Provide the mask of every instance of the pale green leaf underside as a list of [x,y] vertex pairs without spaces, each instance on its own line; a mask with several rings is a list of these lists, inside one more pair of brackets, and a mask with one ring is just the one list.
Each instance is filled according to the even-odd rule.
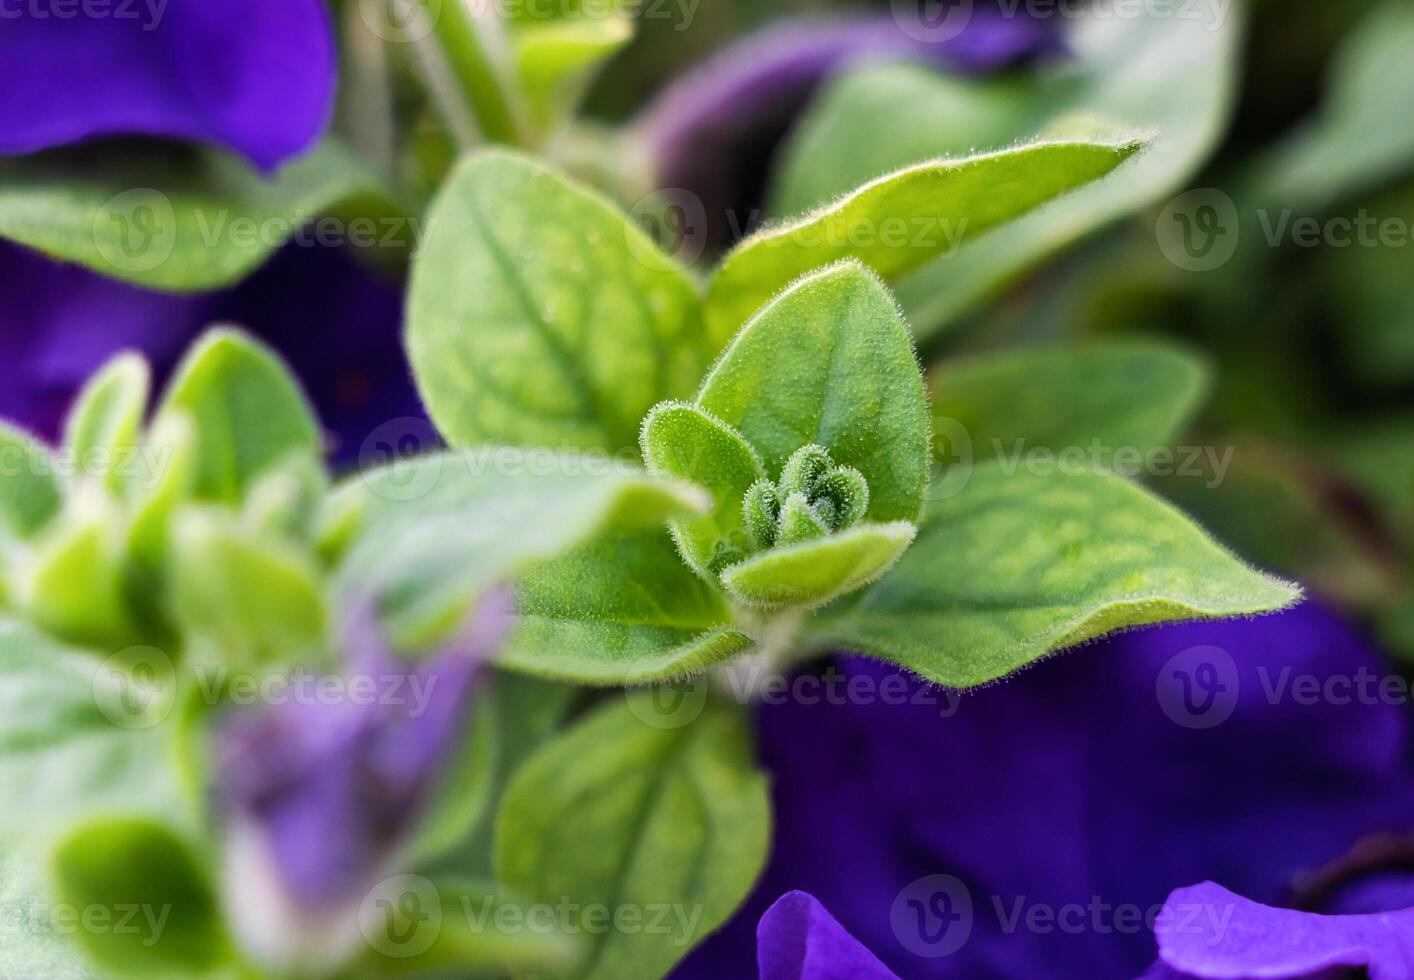
[[21,837],[51,831],[66,819],[101,809],[172,813],[179,806],[166,726],[157,726],[163,701],[137,688],[127,689],[94,653],[66,648],[27,624],[0,619],[0,795],[6,802],[0,810],[0,840],[6,848]]
[[1036,144],[963,159],[920,162],[870,181],[840,200],[790,223],[766,229],[740,243],[727,255],[711,280],[705,312],[709,337],[724,342],[755,311],[789,283],[807,272],[846,258],[858,259],[887,279],[896,278],[1063,193],[1107,174],[1138,150],[1139,143],[1066,141]]
[[944,361],[930,378],[934,431],[942,442],[937,451],[953,454],[968,450],[976,461],[1003,458],[1018,451],[1079,449],[1089,453],[1098,445],[1102,462],[1113,459],[1116,449],[1142,452],[1171,443],[1187,425],[1208,390],[1209,376],[1205,363],[1182,350],[1159,343],[1123,341],[1077,349],[1058,347],[1029,348]]
[[52,904],[38,848],[21,850],[7,849],[0,853],[0,907],[31,912],[20,928],[7,928],[0,936],[0,977],[41,977],[45,980],[102,980],[83,961],[67,929],[61,929],[42,913]]
[[810,606],[820,605],[878,578],[896,561],[914,538],[917,529],[908,522],[901,521],[883,525],[863,524],[821,539],[773,548],[725,570],[722,576],[723,585],[736,597],[750,605],[769,608],[791,605]]
[[696,673],[749,647],[751,640],[729,627],[730,615],[721,593],[687,568],[665,529],[625,534],[606,534],[524,576],[518,591],[519,623],[503,649],[499,663],[508,668],[586,684],[635,684]]
[[480,590],[521,570],[527,562],[549,558],[606,528],[656,526],[671,517],[706,507],[704,495],[694,487],[652,478],[630,466],[598,457],[494,446],[422,457],[360,474],[336,493],[337,505],[361,510],[357,532],[337,575],[336,590],[343,603],[375,599],[398,647],[420,647],[436,641],[455,625]]
[[1174,508],[1122,478],[1104,473],[1038,475],[1021,470],[1009,475],[999,463],[976,467],[961,493],[930,502],[919,537],[890,574],[835,616],[815,623],[816,644],[854,650],[896,662],[934,682],[963,688],[994,680],[1051,652],[1121,628],[1169,621],[1249,615],[1281,609],[1299,598],[1298,589],[1246,567]]
[[614,452],[635,448],[641,418],[657,401],[688,394],[707,363],[695,286],[684,269],[655,246],[641,229],[607,200],[530,159],[500,151],[484,151],[463,161],[451,175],[431,210],[428,233],[414,265],[409,299],[407,344],[419,389],[440,432],[455,446],[492,442]]
[[121,454],[132,451],[137,445],[149,397],[150,373],[147,363],[138,355],[127,353],[113,358],[85,384],[67,418],[65,425],[65,445],[75,456],[79,466],[94,466],[107,470],[97,474],[105,485],[115,490],[122,488],[118,465]]
[[756,315],[737,336],[705,380],[696,403],[740,432],[760,455],[770,476],[777,477],[790,454],[810,442],[826,448],[836,464],[854,467],[865,477],[870,489],[869,519],[880,522],[917,520],[928,476],[929,422],[923,382],[905,325],[886,286],[856,262],[843,262],[800,280]]
[[327,140],[307,156],[285,167],[271,180],[235,156],[209,149],[105,141],[0,161],[0,236],[103,274],[151,288],[177,292],[210,290],[235,283],[257,267],[310,219],[335,214],[347,223],[352,239],[354,216],[364,218],[375,241],[395,229],[405,243],[409,235],[405,221],[376,176],[338,143]]
[[614,929],[592,938],[593,948],[577,968],[556,976],[586,980],[661,976],[731,914],[748,893],[764,863],[769,842],[770,816],[765,777],[754,767],[745,714],[710,700],[697,720],[678,728],[653,727],[641,719],[654,716],[654,708],[616,698],[533,756],[512,781],[498,816],[496,842],[497,876],[510,887],[537,900],[605,904],[609,909],[670,902],[700,913],[695,923],[672,922],[673,928],[632,935]]
[[0,451],[10,463],[10,471],[0,478],[0,521],[5,531],[19,538],[27,538],[37,532],[58,512],[62,498],[62,489],[53,471],[53,463],[47,446],[23,431],[0,420]]

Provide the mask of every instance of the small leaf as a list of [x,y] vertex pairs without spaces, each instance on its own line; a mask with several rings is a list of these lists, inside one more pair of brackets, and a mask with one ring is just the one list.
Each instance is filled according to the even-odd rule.
[[461,622],[471,602],[485,588],[522,570],[528,563],[554,556],[607,528],[660,527],[666,519],[707,507],[703,493],[693,486],[653,479],[635,468],[600,457],[503,447],[486,447],[399,462],[362,474],[331,497],[359,500],[357,528],[337,575],[336,589],[341,605],[376,598],[395,647],[414,650],[435,643]]
[[0,474],[0,530],[20,540],[32,537],[59,512],[62,501],[62,489],[54,474],[54,464],[47,447],[20,429],[0,421]]
[[725,570],[721,580],[732,595],[750,605],[766,608],[789,606],[818,606],[873,581],[894,564],[913,540],[917,529],[908,522],[899,521],[884,525],[862,524],[828,536],[818,536],[795,543],[783,532],[781,545]]
[[751,646],[750,639],[730,627],[730,613],[719,591],[697,576],[684,564],[665,530],[602,536],[526,574],[518,589],[519,622],[497,662],[510,669],[586,684],[642,683],[696,673]]
[[946,361],[931,376],[934,427],[941,452],[969,451],[975,458],[1002,458],[1014,452],[1042,449],[1054,452],[1097,447],[1104,455],[1099,464],[1112,466],[1116,449],[1141,454],[1168,444],[1184,431],[1209,389],[1209,373],[1204,362],[1182,350],[1161,344],[1125,341],[1079,349],[1053,347],[1031,348]]
[[292,662],[316,649],[325,637],[331,621],[320,573],[308,556],[284,541],[246,531],[226,514],[213,510],[189,509],[177,515],[171,539],[171,607],[181,627],[219,649],[262,664],[274,661]]
[[135,141],[108,140],[0,161],[0,235],[62,261],[77,263],[103,275],[175,293],[210,290],[230,285],[245,277],[317,215],[338,215],[352,240],[352,215],[363,217],[377,241],[402,228],[410,239],[410,228],[374,174],[341,145],[328,140],[305,157],[282,168],[273,181],[233,155],[209,149]]
[[663,908],[666,928],[650,933],[592,930],[593,951],[575,969],[555,975],[578,980],[612,980],[663,975],[699,941],[726,920],[747,895],[764,864],[769,842],[770,816],[765,777],[754,767],[745,715],[729,705],[708,700],[700,717],[680,727],[654,727],[642,719],[655,716],[645,693],[605,705],[532,756],[510,784],[497,821],[496,864],[499,879],[535,900],[557,902],[567,897],[580,909],[599,902],[609,910]]
[[818,272],[798,282],[755,316],[733,341],[704,382],[697,401],[702,408],[735,428],[760,455],[769,474],[779,474],[792,454],[809,443],[825,448],[835,463],[855,468],[864,476],[870,491],[868,518],[880,522],[918,519],[929,470],[929,419],[922,378],[911,347],[908,331],[887,288],[860,265],[849,261]]
[[958,160],[936,160],[914,164],[866,183],[839,201],[781,226],[769,228],[743,241],[727,255],[711,281],[705,311],[710,338],[724,341],[758,308],[800,275],[844,259],[856,258],[887,279],[896,278],[1063,193],[1107,174],[1139,150],[1140,142],[1043,142]]
[[312,410],[293,376],[272,350],[240,331],[223,328],[209,331],[191,349],[175,374],[157,417],[179,410],[189,414],[195,426],[200,465],[195,490],[197,498],[234,505],[239,503],[255,478],[271,465],[297,451],[321,453],[321,432]]
[[748,490],[766,474],[758,456],[734,429],[691,404],[665,403],[656,407],[645,420],[641,438],[644,460],[650,473],[689,481],[706,490],[712,497],[711,511],[702,517],[674,520],[669,527],[686,560],[703,576],[712,578],[714,562],[725,548],[744,553],[749,544],[744,525],[743,501]]
[[534,124],[540,132],[550,132],[570,113],[583,94],[595,69],[634,38],[633,16],[614,1],[582,7],[559,5],[555,12],[558,16],[545,16],[543,11],[530,9],[525,5],[513,5],[507,20],[516,67]]
[[1282,609],[1300,597],[1299,589],[1248,568],[1172,507],[1121,477],[1099,472],[1042,475],[991,464],[976,467],[960,493],[931,501],[917,539],[892,572],[856,600],[816,620],[814,642],[818,647],[851,649],[895,662],[936,683],[964,688],[994,680],[1049,653],[1125,627],[1183,620],[1249,615]]
[[408,347],[420,391],[440,432],[454,445],[465,446],[490,442],[618,452],[635,448],[640,422],[654,403],[688,394],[711,356],[702,338],[696,289],[686,272],[608,200],[527,158],[500,151],[483,151],[461,162],[430,211],[429,232],[414,264],[408,311]]
[[188,413],[170,409],[151,429],[145,447],[153,466],[137,489],[133,516],[128,535],[129,552],[142,573],[153,579],[158,578],[165,563],[172,517],[179,505],[189,499],[195,487],[199,463],[195,426]]
[[67,419],[65,429],[65,446],[73,455],[80,472],[87,476],[97,477],[100,484],[118,493],[124,485],[123,466],[138,447],[150,390],[150,371],[145,360],[137,354],[121,354],[111,360],[86,383]]
[[122,515],[116,502],[95,490],[75,499],[59,521],[48,527],[19,567],[13,570],[12,592],[17,606],[38,625],[65,641],[112,651],[141,641],[143,634],[128,588],[126,543]]
[[208,873],[187,844],[162,824],[144,819],[114,818],[94,820],[65,834],[53,857],[53,876],[57,900],[93,916],[99,909],[111,924],[122,919],[127,928],[80,928],[72,935],[95,965],[112,975],[139,977],[189,977],[209,974],[229,961],[231,954]]

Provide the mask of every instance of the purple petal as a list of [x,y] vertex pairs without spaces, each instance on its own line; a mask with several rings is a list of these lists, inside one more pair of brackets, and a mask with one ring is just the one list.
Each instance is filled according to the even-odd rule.
[[139,134],[207,142],[229,147],[267,170],[313,143],[330,117],[335,80],[335,56],[328,14],[322,0],[156,0],[115,2],[104,7],[74,4],[68,16],[61,16],[58,4],[43,5],[42,17],[31,4],[15,4],[0,30],[0,60],[7,68],[6,84],[0,88],[0,154],[22,154],[107,135]]
[[1414,909],[1368,915],[1329,916],[1270,907],[1245,899],[1210,881],[1173,891],[1155,925],[1162,963],[1181,975],[1209,980],[1242,980],[1246,978],[1308,978],[1333,968],[1366,968],[1372,980],[1404,980],[1414,974]]
[[816,898],[802,891],[792,891],[782,896],[763,915],[757,928],[759,980],[897,980],[896,976],[841,926]]
[[978,6],[962,33],[943,41],[928,41],[904,30],[893,16],[797,23],[769,29],[737,43],[669,86],[647,109],[639,125],[657,187],[688,190],[701,199],[708,217],[708,243],[718,246],[741,234],[756,216],[772,154],[819,85],[830,76],[864,60],[924,61],[953,71],[978,72],[999,68],[1058,45],[1055,22]]
[[301,909],[331,909],[366,887],[421,813],[466,723],[477,679],[510,623],[509,599],[497,590],[477,604],[462,635],[449,647],[415,669],[381,650],[351,668],[347,686],[312,697],[302,697],[235,717],[222,733],[218,771],[225,810],[244,836],[259,838],[285,889]]

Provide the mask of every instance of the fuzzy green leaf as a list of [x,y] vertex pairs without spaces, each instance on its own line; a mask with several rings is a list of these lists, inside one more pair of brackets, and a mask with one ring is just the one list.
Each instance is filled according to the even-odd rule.
[[499,659],[502,666],[554,678],[590,684],[640,683],[694,673],[745,650],[752,641],[730,627],[730,613],[720,592],[692,572],[683,562],[668,534],[662,530],[603,536],[527,574],[518,591],[519,622]]
[[50,831],[60,822],[100,810],[122,809],[172,813],[180,807],[166,727],[161,727],[175,695],[171,663],[158,650],[129,650],[129,657],[102,661],[89,651],[66,647],[27,623],[0,618],[0,793],[6,804],[0,811],[0,842],[8,849],[20,838]]
[[898,559],[913,540],[917,529],[909,522],[900,521],[882,525],[861,524],[835,534],[793,542],[783,535],[783,544],[723,571],[722,582],[731,594],[749,605],[766,608],[789,606],[818,606],[877,579]]
[[199,498],[233,505],[239,503],[255,478],[269,467],[297,452],[321,453],[321,430],[310,406],[293,375],[273,351],[239,330],[213,329],[191,348],[175,374],[157,418],[177,410],[189,414],[196,429],[199,465],[195,491]]
[[929,470],[929,418],[923,383],[906,327],[886,286],[856,262],[846,262],[820,271],[798,282],[756,315],[737,336],[704,382],[697,401],[700,406],[736,429],[760,455],[769,474],[779,474],[792,453],[810,442],[826,448],[836,464],[853,467],[865,477],[871,494],[867,518],[880,522],[918,520]]
[[222,926],[216,896],[206,870],[187,843],[162,824],[146,819],[115,818],[94,820],[65,834],[53,856],[53,876],[57,900],[82,911],[105,910],[110,924],[122,920],[128,928],[80,929],[73,936],[90,959],[108,975],[138,977],[193,977],[209,974],[229,961],[231,950]]
[[16,538],[29,538],[39,531],[59,510],[62,500],[62,488],[54,473],[53,461],[47,447],[26,432],[0,421],[0,530]]
[[934,428],[940,453],[968,453],[978,461],[1041,448],[1056,454],[1070,448],[1090,451],[1098,445],[1105,466],[1118,449],[1142,454],[1171,443],[1189,422],[1209,389],[1209,373],[1204,362],[1179,349],[1157,343],[1117,342],[1085,348],[1031,348],[946,361],[931,375]]
[[751,546],[744,524],[743,500],[751,486],[766,475],[758,455],[734,429],[695,406],[681,403],[666,403],[655,408],[645,421],[641,438],[644,459],[649,472],[692,482],[712,495],[711,511],[700,517],[673,521],[670,525],[674,538],[687,561],[701,574],[710,578],[720,561],[734,551],[744,555]]
[[863,184],[843,199],[781,226],[768,228],[740,243],[723,261],[711,281],[705,311],[709,335],[721,341],[730,336],[758,308],[799,276],[842,259],[857,258],[888,280],[896,279],[943,254],[948,254],[993,227],[1013,219],[1071,189],[1108,174],[1136,152],[1142,144],[1132,141],[1071,141],[1042,143],[956,160],[935,160],[911,165]]
[[991,464],[977,467],[959,493],[930,502],[919,537],[891,573],[853,602],[813,624],[818,646],[851,649],[893,661],[934,682],[963,688],[994,680],[1049,653],[1121,628],[1170,621],[1248,615],[1281,609],[1299,598],[1299,589],[1249,569],[1173,508],[1125,479],[1105,473],[1035,474]]
[[433,644],[460,622],[470,604],[484,588],[521,570],[528,562],[549,558],[607,528],[657,526],[669,518],[706,508],[705,494],[689,485],[653,479],[636,468],[601,457],[504,447],[485,447],[399,462],[362,474],[339,490],[335,498],[358,512],[357,527],[335,584],[342,603],[376,599],[396,646],[410,648]]
[[142,142],[105,141],[0,161],[0,235],[63,261],[78,263],[99,273],[155,289],[183,292],[215,289],[241,280],[316,216],[339,216],[353,241],[355,230],[376,242],[395,236],[410,247],[411,228],[373,173],[339,144],[329,141],[284,168],[273,181],[233,155],[208,149]]
[[285,541],[252,532],[217,510],[191,509],[178,514],[171,538],[171,606],[181,626],[193,636],[251,662],[296,661],[299,655],[317,651],[330,625],[330,614],[321,574],[308,555]]
[[606,705],[535,754],[511,782],[498,818],[496,848],[497,876],[511,887],[537,900],[556,902],[567,896],[580,907],[600,902],[610,910],[664,906],[666,930],[632,935],[617,929],[593,935],[594,949],[577,967],[556,976],[581,980],[612,980],[663,975],[708,933],[720,925],[747,895],[764,864],[769,843],[770,817],[765,777],[754,767],[746,717],[733,707],[710,700],[694,722],[671,728],[644,723],[654,710],[643,703],[650,695],[636,694]]
[[86,383],[66,421],[65,443],[84,475],[98,478],[101,484],[116,491],[123,487],[123,465],[138,446],[150,391],[150,371],[145,360],[137,354],[122,354],[112,359]]
[[685,271],[608,200],[529,159],[501,151],[485,151],[460,163],[430,211],[429,234],[414,264],[409,303],[407,344],[420,391],[438,428],[451,444],[464,446],[492,442],[614,452],[635,448],[641,419],[657,401],[688,394],[711,354],[703,344],[695,286]]

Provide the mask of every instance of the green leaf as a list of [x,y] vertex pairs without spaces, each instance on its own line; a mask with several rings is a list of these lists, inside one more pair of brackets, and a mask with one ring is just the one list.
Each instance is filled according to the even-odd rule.
[[1414,132],[1408,124],[1409,104],[1414,98],[1414,62],[1407,56],[1414,43],[1414,10],[1405,2],[1387,2],[1368,15],[1344,38],[1332,64],[1326,97],[1316,117],[1271,152],[1254,181],[1254,191],[1263,201],[1301,210],[1318,210],[1406,175],[1414,161]]
[[770,817],[765,777],[754,767],[745,713],[711,700],[697,719],[679,727],[652,726],[641,719],[656,717],[643,693],[606,705],[535,754],[512,781],[497,821],[496,862],[499,879],[531,898],[554,902],[567,896],[580,906],[601,902],[613,917],[625,909],[646,917],[649,907],[664,909],[667,928],[630,935],[624,930],[595,931],[592,954],[564,977],[610,979],[663,975],[702,938],[725,921],[746,896],[764,864],[769,843]]
[[[245,277],[312,219],[322,215],[359,216],[372,226],[368,238],[382,240],[393,229],[407,230],[407,221],[392,203],[375,175],[342,146],[329,140],[303,158],[285,167],[273,181],[233,155],[199,147],[110,140],[0,161],[0,235],[60,260],[77,263],[104,275],[165,291],[196,292],[230,285]],[[345,220],[349,241],[354,241],[354,224]]]
[[62,488],[54,473],[53,461],[47,447],[23,431],[0,420],[0,530],[14,537],[24,539],[32,537],[59,512],[62,501]]
[[66,647],[26,623],[0,618],[0,793],[6,804],[0,811],[0,846],[8,848],[21,838],[48,833],[65,820],[97,811],[120,809],[172,814],[180,809],[180,796],[171,759],[168,726],[163,725],[175,697],[172,665],[159,650],[129,650],[127,656],[101,661],[90,652]]
[[556,5],[552,16],[530,4],[512,4],[507,20],[518,77],[534,125],[540,132],[549,132],[570,114],[582,96],[595,70],[634,37],[633,16],[617,2]]
[[234,505],[239,503],[255,478],[273,464],[299,451],[321,453],[321,431],[311,408],[293,375],[271,349],[238,330],[222,328],[209,331],[191,348],[176,372],[158,414],[159,419],[174,411],[188,412],[195,426],[200,465],[195,490],[197,498]]
[[165,563],[172,518],[178,506],[190,498],[196,485],[199,463],[195,426],[188,413],[171,409],[150,429],[145,448],[154,467],[144,475],[144,482],[139,486],[128,536],[129,553],[138,569],[152,581],[159,577]]
[[250,532],[220,510],[191,508],[177,515],[171,538],[171,606],[180,626],[197,638],[251,662],[292,661],[317,649],[327,637],[331,619],[321,573],[307,554],[282,539]]
[[1069,190],[1108,174],[1141,148],[1139,141],[1064,141],[1040,143],[957,160],[934,160],[916,163],[863,184],[842,199],[784,225],[768,228],[741,242],[725,257],[710,283],[705,313],[709,335],[715,340],[728,338],[751,314],[799,276],[842,259],[857,259],[892,281],[942,255],[948,254],[995,226],[1015,218]]
[[1249,569],[1177,511],[1132,483],[1108,473],[1036,474],[989,464],[975,468],[960,493],[931,501],[919,537],[891,573],[832,618],[823,617],[815,623],[815,645],[855,650],[895,662],[934,682],[964,688],[994,680],[1049,653],[1125,627],[1173,621],[1248,615],[1280,609],[1299,599],[1299,589]]
[[430,212],[428,234],[414,264],[408,311],[408,348],[420,391],[439,430],[454,446],[493,442],[615,452],[633,449],[642,418],[657,401],[687,394],[707,363],[695,287],[685,271],[609,201],[529,159],[501,151],[485,151],[465,159],[452,174]]
[[16,606],[38,625],[66,641],[112,651],[141,641],[143,633],[130,593],[123,516],[117,502],[92,488],[73,500],[60,519],[45,529],[21,563],[11,570],[10,590]]
[[65,447],[73,454],[80,474],[98,477],[101,484],[115,491],[122,491],[124,465],[139,446],[142,426],[150,391],[150,371],[146,361],[138,354],[126,353],[113,358],[84,385],[66,421],[65,430]]
[[721,593],[686,567],[665,530],[603,536],[525,575],[518,591],[519,622],[501,653],[501,666],[553,678],[588,684],[640,683],[691,674],[727,659],[750,646],[750,638],[730,628],[730,614]]
[[111,975],[141,977],[189,977],[209,974],[229,961],[231,950],[221,924],[217,901],[206,870],[188,844],[159,822],[135,818],[105,818],[89,822],[65,834],[53,856],[53,877],[57,899],[93,916],[106,912],[107,928],[80,928],[73,936],[94,964]]
[[737,430],[760,455],[769,474],[779,474],[791,453],[811,442],[826,448],[836,463],[859,470],[871,491],[867,518],[879,522],[918,520],[929,470],[929,418],[923,382],[905,324],[886,286],[856,262],[846,262],[820,271],[795,284],[756,315],[736,337],[704,382],[696,403]]
[[[842,78],[820,96],[798,128],[797,142],[783,151],[787,166],[781,179],[780,198],[796,207],[823,202],[887,171],[966,147],[999,147],[1045,134],[1143,132],[1155,134],[1146,152],[1115,173],[997,229],[895,285],[916,337],[928,338],[994,297],[1026,270],[1106,224],[1166,198],[1194,175],[1222,137],[1236,87],[1242,9],[1227,0],[1205,9],[1202,17],[1186,16],[1180,0],[1157,0],[1134,17],[1116,18],[1092,14],[1074,21],[1066,43],[1079,55],[1033,73],[1012,86],[980,85],[967,97],[960,94],[962,83],[916,67],[868,68]],[[906,115],[895,111],[900,104],[911,107]]]
[[492,698],[484,693],[478,700],[471,717],[465,721],[455,751],[444,767],[435,790],[411,840],[402,848],[406,866],[423,866],[457,849],[491,806],[499,747],[496,717],[486,710]]
[[1145,455],[1156,447],[1167,446],[1182,433],[1208,392],[1210,381],[1206,364],[1183,350],[1159,343],[1120,341],[1083,348],[1051,347],[1028,348],[946,361],[931,376],[934,429],[939,453],[968,453],[977,458],[1002,458],[1017,451],[1044,449],[1054,453],[1077,449],[1088,452],[1098,445],[1107,466],[1118,449]]
[[730,593],[747,604],[764,608],[776,608],[789,605],[817,606],[858,588],[878,578],[902,555],[914,538],[917,528],[905,520],[885,524],[861,524],[829,536],[774,548],[723,571],[722,581]]
[[743,555],[751,548],[744,526],[743,501],[747,491],[767,474],[758,456],[734,429],[692,404],[665,403],[656,407],[645,420],[641,438],[644,460],[650,473],[689,481],[705,489],[712,497],[711,511],[701,517],[671,521],[670,530],[685,559],[704,577],[712,578],[718,558],[735,550]]
[[656,526],[679,514],[705,509],[704,495],[694,487],[650,478],[639,469],[602,457],[505,447],[484,447],[402,461],[362,474],[341,488],[333,499],[354,501],[336,505],[360,510],[359,525],[337,574],[336,589],[341,604],[376,599],[396,647],[410,649],[434,644],[462,620],[470,604],[483,589],[521,570],[529,562],[549,558],[606,528]]

